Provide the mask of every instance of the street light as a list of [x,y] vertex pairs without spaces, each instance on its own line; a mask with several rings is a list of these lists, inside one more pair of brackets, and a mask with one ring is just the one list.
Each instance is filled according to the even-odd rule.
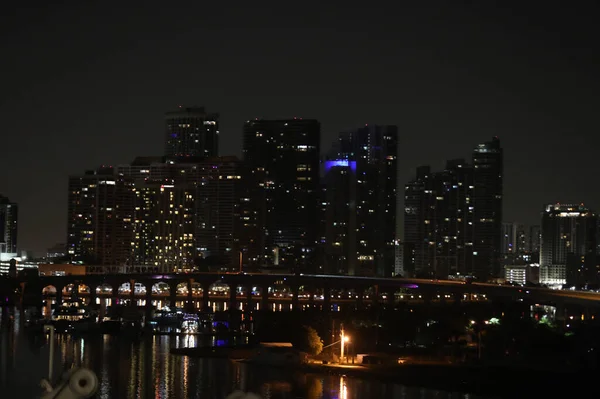
[[341,330],[341,345],[340,362],[342,362],[344,357],[345,345],[345,344],[349,343],[350,340],[348,336],[346,335],[345,334],[344,330]]

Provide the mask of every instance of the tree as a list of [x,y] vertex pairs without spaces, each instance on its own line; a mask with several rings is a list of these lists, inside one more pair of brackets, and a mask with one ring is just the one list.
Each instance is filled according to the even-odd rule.
[[308,326],[304,326],[299,329],[293,342],[294,347],[299,350],[308,353],[312,355],[318,355],[322,352],[323,348],[323,342],[314,328]]

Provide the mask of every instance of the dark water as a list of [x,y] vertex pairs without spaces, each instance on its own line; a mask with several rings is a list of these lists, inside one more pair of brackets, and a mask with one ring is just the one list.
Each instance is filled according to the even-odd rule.
[[[169,355],[169,348],[196,345],[196,337],[151,336],[146,339],[135,340],[109,336],[81,337],[57,336],[55,371],[60,371],[73,365],[89,367],[97,373],[100,383],[97,398],[115,399],[144,398],[189,398],[220,399],[237,389],[258,393],[265,399],[286,398],[343,399],[400,398],[404,399],[431,398],[477,398],[471,395],[452,394],[426,389],[414,388],[368,380],[335,376],[298,373],[275,369],[236,363],[226,360],[199,359]],[[40,395],[39,381],[47,376],[49,348],[44,337],[20,331],[17,325],[0,331],[0,397],[4,397],[3,392],[13,393],[8,397],[34,398]]]

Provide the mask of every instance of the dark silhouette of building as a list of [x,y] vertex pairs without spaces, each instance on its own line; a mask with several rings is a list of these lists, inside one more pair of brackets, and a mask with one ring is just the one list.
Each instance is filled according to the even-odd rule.
[[275,267],[286,267],[297,271],[315,269],[315,256],[318,239],[319,216],[318,203],[320,196],[319,168],[320,150],[320,124],[317,120],[296,118],[285,120],[261,120],[247,121],[244,126],[243,149],[244,172],[242,176],[245,187],[240,203],[241,231],[240,243],[243,254],[243,263],[248,267],[266,266]]
[[81,262],[94,265],[116,266],[130,264],[132,252],[134,205],[135,194],[132,180],[115,174],[113,167],[103,167],[97,170],[89,171],[82,175],[69,177],[67,245],[67,252],[73,262]]
[[596,258],[597,232],[598,217],[595,213],[583,205],[561,204],[548,205],[542,214],[541,229],[540,274],[540,283],[550,285],[582,285],[597,282]]
[[12,202],[6,197],[0,195],[0,253],[11,254],[17,254],[18,213],[18,206],[16,203]]
[[498,277],[504,272],[500,269],[502,249],[502,181],[503,155],[499,140],[493,137],[492,141],[480,144],[474,149],[471,165],[461,159],[449,161],[444,171],[433,174],[428,166],[418,168],[415,179],[405,185],[405,246],[408,252],[405,258],[405,268],[407,272],[419,276],[434,276],[441,278],[454,275],[473,276],[485,282],[492,277]]
[[525,261],[524,257],[527,253],[527,237],[525,232],[525,228],[522,224],[511,222],[504,222],[502,225],[501,250],[503,265],[513,265],[521,263]]
[[241,165],[239,159],[233,156],[209,158],[199,164],[200,178],[197,185],[196,207],[197,219],[197,247],[199,256],[210,261],[213,266],[219,266],[223,269],[230,269],[239,270],[242,255],[238,234],[241,222],[239,211],[239,202],[241,195],[242,184],[241,175]]
[[416,178],[405,185],[405,249],[408,253],[404,257],[406,272],[419,277],[429,277],[446,278],[450,275],[460,275],[465,276],[474,274],[473,245],[473,221],[474,213],[472,200],[473,194],[473,168],[462,159],[447,161],[446,170],[432,174],[428,166],[418,168]]
[[219,115],[216,113],[207,113],[204,107],[179,107],[178,110],[166,113],[165,154],[169,159],[183,159],[196,157],[201,158],[218,156],[219,134]]
[[396,126],[367,125],[354,131],[340,134],[329,153],[324,164],[324,171],[326,190],[326,244],[325,248],[326,262],[327,273],[371,276],[391,276],[395,269],[397,193],[397,173],[398,135]]
[[503,198],[503,152],[498,138],[494,137],[491,141],[477,145],[473,151],[472,161],[474,170],[474,178],[473,182],[474,190],[472,200],[474,207],[474,239],[473,244],[474,266],[474,275],[483,281],[493,277],[498,277],[502,274],[501,265],[502,210]]

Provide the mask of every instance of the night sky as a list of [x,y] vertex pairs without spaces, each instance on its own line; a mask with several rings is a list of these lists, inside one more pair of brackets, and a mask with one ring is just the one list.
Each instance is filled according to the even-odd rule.
[[47,247],[66,241],[67,177],[98,166],[126,163],[138,155],[161,155],[163,151],[164,112],[180,105],[202,105],[221,114],[221,155],[240,154],[243,121],[253,118],[317,117],[322,123],[324,149],[339,131],[358,127],[366,123],[397,124],[400,132],[402,181],[409,180],[417,165],[430,164],[438,171],[448,158],[469,157],[474,144],[499,135],[505,150],[505,220],[536,224],[544,202],[583,202],[600,211],[600,191],[597,177],[599,82],[598,14],[591,2],[486,2],[486,7],[457,1],[319,2],[202,2],[135,2],[139,7],[108,7],[109,2],[58,2],[54,5],[25,9],[11,3],[3,4],[0,19],[0,116],[1,124],[0,193],[20,204],[19,247],[44,254]]

